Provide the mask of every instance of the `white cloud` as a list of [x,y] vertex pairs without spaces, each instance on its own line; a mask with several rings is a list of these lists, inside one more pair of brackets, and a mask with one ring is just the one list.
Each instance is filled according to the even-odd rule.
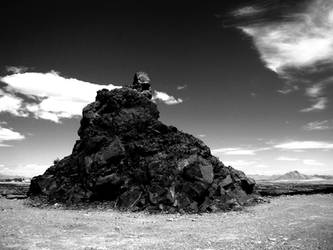
[[229,151],[223,152],[227,155],[254,155],[256,154],[254,150],[246,149],[240,149],[236,150]]
[[255,151],[254,150],[238,148],[220,148],[216,149],[213,149],[212,152],[215,153],[222,153],[228,155],[255,155]]
[[263,9],[253,6],[245,6],[247,7],[243,7],[234,11],[232,14],[233,15],[237,17],[239,16],[241,17],[245,17],[255,15],[260,13],[264,11]]
[[306,93],[305,91],[306,96],[310,97],[310,100],[314,103],[308,108],[303,109],[300,111],[304,112],[308,112],[318,110],[324,110],[326,107],[328,102],[328,98],[324,96],[324,90],[327,86],[327,85],[332,83],[333,81],[332,77],[330,77],[326,79],[307,88],[306,89]]
[[264,148],[250,149],[237,147],[235,148],[223,148],[213,149],[212,152],[215,153],[221,153],[227,155],[256,155],[256,152],[262,151],[270,149],[271,148]]
[[294,158],[290,157],[281,156],[277,158],[276,159],[276,160],[281,161],[298,161],[299,159],[298,158]]
[[318,121],[310,122],[305,125],[302,127],[303,129],[308,131],[317,130],[328,130],[333,129],[333,120],[324,120],[322,121]]
[[32,164],[28,164],[26,165],[20,165],[16,167],[12,168],[7,167],[3,166],[0,166],[0,173],[5,175],[16,176],[32,177],[38,175],[43,174],[48,167],[51,167],[47,165]]
[[0,147],[7,147],[11,146],[2,142],[10,141],[14,141],[23,140],[25,138],[24,135],[23,135],[18,132],[12,130],[12,129],[1,127],[1,124],[0,127]]
[[316,84],[306,89],[306,94],[310,97],[314,97],[314,98],[319,96],[322,95],[324,85],[319,83],[317,84]]
[[[19,73],[2,77],[0,80],[9,85],[5,88],[9,93],[5,93],[5,95],[0,98],[0,111],[3,112],[5,111],[17,116],[27,116],[32,113],[34,117],[38,119],[44,119],[59,122],[61,118],[70,118],[81,115],[82,109],[84,106],[93,101],[97,91],[102,88],[113,89],[120,86],[108,85],[100,85],[71,78],[65,78],[53,71],[46,73],[37,73],[35,72]],[[36,103],[25,103],[22,99],[15,96],[14,93],[19,93],[31,98],[42,101]]]
[[19,73],[23,73],[28,70],[28,68],[23,66],[7,66],[6,69],[7,71],[15,74]]
[[[72,78],[65,78],[54,71],[46,73],[30,72],[22,73],[18,73],[1,77],[0,80],[8,85],[5,90],[0,92],[0,112],[8,112],[16,116],[26,117],[30,115],[37,119],[43,119],[58,122],[63,118],[71,118],[81,116],[83,107],[94,100],[96,93],[99,89],[105,88],[109,90],[122,87],[111,84],[107,85],[102,85],[83,81]],[[162,92],[155,91],[154,100],[159,100],[167,104],[175,104],[183,102],[181,100]],[[34,102],[28,102],[16,95],[19,94],[36,101]]]
[[9,75],[1,78],[2,81],[9,85],[7,89],[29,96],[42,98],[55,97],[60,97],[66,100],[70,100],[80,102],[85,102],[93,100],[96,94],[96,91],[102,88],[112,89],[121,87],[110,84],[108,85],[101,85],[83,81],[72,78],[64,78],[54,71],[46,73],[42,73],[30,72],[18,74]]
[[326,142],[322,141],[291,141],[293,142],[284,143],[275,145],[274,147],[279,149],[294,150],[298,150],[317,149],[333,149],[333,143]]
[[325,164],[316,160],[312,159],[304,159],[303,162],[303,164],[313,166],[325,166]]
[[283,74],[289,68],[294,68],[299,69],[305,67],[310,67],[318,63],[327,62],[333,63],[333,22],[329,17],[333,10],[333,5],[332,1],[320,0],[315,0],[308,7],[304,13],[295,13],[292,20],[285,21],[269,22],[241,27],[240,29],[253,38],[256,46],[260,54],[261,58],[269,69],[279,74]]
[[4,95],[2,96],[0,96],[0,112],[8,112],[16,116],[27,117],[28,115],[28,113],[24,110],[23,105],[23,101],[22,99],[8,93],[4,93]]
[[[333,64],[333,1],[321,0],[313,0],[308,2],[304,2],[304,7],[302,12],[289,13],[282,19],[274,21],[273,20],[265,21],[265,19],[239,27],[243,32],[252,37],[261,59],[265,64],[267,68],[275,72],[287,81],[285,88],[278,91],[284,95],[298,89],[295,82],[301,82],[301,80],[290,72],[297,72],[301,75],[319,72],[330,68]],[[306,94],[313,103],[309,108],[305,108],[300,111],[307,112],[326,109],[328,98],[323,96],[322,90],[325,86],[315,85],[312,87],[308,88]],[[249,13],[253,12],[250,7],[246,7]],[[248,13],[243,9],[237,10],[240,12]]]
[[328,98],[326,97],[320,97],[316,98],[312,100],[314,103],[309,108],[301,109],[301,112],[307,112],[319,110],[324,110],[326,107],[328,102]]
[[177,86],[177,90],[182,90],[188,87],[187,86],[185,83],[185,85],[181,85]]
[[183,100],[179,98],[174,98],[176,97],[171,96],[166,93],[158,91],[154,91],[153,97],[152,99],[153,101],[157,100],[162,102],[168,105],[173,105],[178,104],[183,102]]

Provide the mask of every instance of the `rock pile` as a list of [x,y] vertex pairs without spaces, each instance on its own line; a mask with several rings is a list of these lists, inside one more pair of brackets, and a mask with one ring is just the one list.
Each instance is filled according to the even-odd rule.
[[255,182],[242,172],[226,166],[215,157],[211,155],[210,149],[200,140],[190,135],[180,131],[175,127],[166,125],[159,121],[159,112],[155,103],[150,100],[152,96],[149,76],[145,73],[140,72],[134,75],[134,81],[131,86],[112,90],[103,89],[97,92],[96,101],[84,107],[79,132],[80,140],[76,141],[72,154],[55,163],[42,175],[34,177],[31,182],[29,193],[30,197],[39,196],[45,197],[51,202],[62,202],[70,204],[81,202],[100,201],[113,201],[116,208],[135,211],[142,210],[153,210],[173,212],[181,211],[190,212],[200,212],[226,210],[239,207],[249,202],[252,198]]

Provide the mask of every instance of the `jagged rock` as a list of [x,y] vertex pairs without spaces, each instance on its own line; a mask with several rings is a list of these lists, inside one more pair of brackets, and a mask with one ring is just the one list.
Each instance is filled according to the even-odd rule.
[[151,87],[150,83],[150,79],[147,73],[143,72],[139,72],[135,73],[133,81],[131,88],[132,88],[140,92],[148,98],[151,99],[152,97]]
[[121,208],[130,209],[134,207],[139,201],[142,195],[143,191],[138,187],[132,187],[130,190],[126,191],[120,195],[118,203],[118,207]]
[[31,197],[42,196],[53,202],[74,203],[96,201],[114,201],[115,207],[120,209],[179,212],[204,212],[226,210],[244,205],[251,200],[255,183],[252,179],[247,178],[244,173],[226,166],[215,157],[211,155],[210,149],[200,140],[171,126],[167,126],[158,120],[159,112],[155,103],[151,101],[151,93],[150,80],[147,74],[140,72],[135,74],[132,86],[111,90],[103,89],[97,92],[96,100],[83,109],[81,125],[78,131],[80,138],[75,144],[71,155],[57,162],[42,175],[34,177],[31,181],[29,193]]
[[232,184],[233,184],[234,181],[232,179],[230,175],[227,176],[227,177],[223,179],[220,183],[221,187],[223,187],[223,188],[228,186]]

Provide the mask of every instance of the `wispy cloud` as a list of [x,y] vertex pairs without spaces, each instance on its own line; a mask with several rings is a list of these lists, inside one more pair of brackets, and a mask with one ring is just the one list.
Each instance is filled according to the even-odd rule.
[[308,96],[313,104],[308,108],[303,109],[300,111],[305,112],[306,112],[325,109],[328,102],[328,98],[325,95],[324,91],[327,86],[333,82],[333,77],[329,77],[329,78],[314,84],[306,89],[305,91],[305,95]]
[[325,166],[325,164],[316,160],[312,159],[304,159],[303,162],[303,164],[313,166]]
[[328,102],[328,98],[326,97],[319,97],[317,98],[311,99],[311,100],[313,103],[310,107],[302,109],[301,108],[301,112],[309,112],[313,111],[324,110],[326,107]]
[[333,41],[332,33],[333,27],[333,20],[332,16],[333,5],[332,1],[320,0],[314,0],[309,5],[304,7],[303,13],[296,12],[294,13],[288,13],[291,18],[279,20],[259,23],[253,25],[240,27],[241,30],[253,38],[256,46],[260,54],[263,61],[269,69],[279,74],[285,74],[289,68],[295,68],[297,69],[311,67],[327,62],[333,63],[333,49],[332,45]]
[[240,8],[232,12],[232,15],[236,17],[246,17],[255,15],[263,12],[265,10],[261,8],[259,8],[256,6],[246,6],[241,8]]
[[268,150],[271,148],[255,148],[257,149],[250,148],[246,148],[237,147],[233,148],[223,148],[213,149],[212,152],[215,153],[221,153],[227,155],[256,155],[257,152],[262,151]]
[[168,93],[158,91],[154,91],[152,100],[153,98],[154,102],[156,100],[160,101],[168,105],[173,105],[182,103],[184,101],[180,98],[176,98],[167,94]]
[[[322,0],[300,1],[298,4],[302,6],[296,10],[292,11],[295,6],[291,5],[290,8],[284,8],[285,5],[280,3],[280,18],[272,18],[267,16],[274,16],[269,11],[269,5],[265,10],[268,15],[258,16],[257,10],[261,10],[258,6],[250,5],[239,9],[234,12],[241,16],[247,15],[252,16],[252,14],[257,21],[238,26],[244,33],[253,38],[253,41],[260,55],[261,60],[263,61],[267,68],[273,71],[286,80],[286,84],[284,88],[278,91],[282,94],[286,94],[298,89],[297,84],[304,81],[303,74],[314,74],[328,70],[332,67],[333,63],[333,1]],[[322,90],[326,86],[318,84],[314,81],[313,86],[308,88],[306,94],[310,99],[313,104],[308,108],[300,110],[306,112],[325,109],[329,99],[323,95]],[[311,84],[308,79],[304,82]],[[277,8],[275,4],[274,8]]]
[[215,153],[221,153],[227,155],[255,155],[255,151],[254,150],[238,148],[220,148],[216,149],[213,149],[212,152]]
[[318,149],[322,149],[324,150],[333,149],[333,143],[329,142],[321,141],[293,141],[285,143],[275,145],[274,147],[279,149],[292,150],[299,150]]
[[308,131],[317,130],[328,130],[333,129],[333,120],[324,120],[322,121],[318,121],[310,122],[305,125],[302,127],[303,129]]
[[300,88],[296,85],[291,84],[293,83],[287,82],[286,82],[283,88],[278,90],[277,92],[281,94],[286,95],[290,93],[299,89]]
[[7,71],[15,74],[22,73],[26,72],[28,69],[28,67],[22,66],[7,66],[6,69]]
[[[29,72],[12,74],[0,78],[1,81],[7,84],[0,93],[0,112],[8,112],[15,116],[26,117],[31,116],[37,119],[43,119],[61,123],[61,119],[77,117],[81,116],[82,108],[94,100],[97,90],[104,88],[111,89],[122,87],[111,84],[107,85],[102,85],[71,78],[60,76],[58,72],[52,71],[47,73]],[[169,105],[181,103],[183,101],[167,94],[167,93],[155,91],[154,100],[158,100]]]
[[182,90],[188,87],[187,86],[186,84],[183,85],[181,85],[177,86],[177,90]]
[[5,144],[9,141],[17,141],[25,139],[25,136],[9,128],[5,128],[0,125],[0,147],[9,147],[12,145]]
[[281,161],[298,161],[299,159],[298,158],[294,158],[290,157],[281,156],[277,158],[276,159],[276,160]]

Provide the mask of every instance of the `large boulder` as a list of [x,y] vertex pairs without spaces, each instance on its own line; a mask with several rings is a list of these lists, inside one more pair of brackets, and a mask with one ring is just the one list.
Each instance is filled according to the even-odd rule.
[[103,89],[97,92],[96,100],[83,109],[81,125],[78,131],[80,139],[75,143],[72,154],[55,163],[42,175],[37,176],[32,179],[29,193],[31,197],[43,197],[52,202],[63,202],[69,204],[94,201],[114,201],[114,206],[119,209],[144,210],[199,212],[226,210],[244,205],[251,200],[255,183],[252,179],[247,178],[244,173],[226,166],[215,157],[211,155],[210,149],[201,140],[179,130],[172,126],[168,126],[159,121],[159,112],[155,103],[151,101],[150,79],[147,74],[140,72],[135,75],[133,84],[128,87],[111,90]]

